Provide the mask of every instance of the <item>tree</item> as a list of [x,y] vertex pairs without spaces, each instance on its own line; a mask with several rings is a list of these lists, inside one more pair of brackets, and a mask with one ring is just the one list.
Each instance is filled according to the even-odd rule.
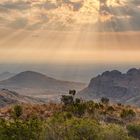
[[102,96],[101,101],[103,104],[108,104],[109,103],[109,99],[105,97],[103,97]]
[[76,90],[69,90],[69,95],[62,95],[61,100],[64,104],[65,105],[71,105],[75,103],[76,102],[80,102],[79,101],[76,97],[76,100],[74,102],[74,97],[76,93]]
[[13,109],[13,113],[12,111],[14,117],[17,118],[18,118],[23,114],[23,110],[22,106],[18,105],[15,105]]
[[69,94],[73,96],[75,96],[76,92],[76,90],[69,90]]

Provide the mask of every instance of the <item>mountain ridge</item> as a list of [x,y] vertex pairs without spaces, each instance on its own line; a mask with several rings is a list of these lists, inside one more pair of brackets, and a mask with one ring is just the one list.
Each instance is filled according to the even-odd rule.
[[110,71],[106,71],[96,77],[92,78],[89,83],[89,84],[86,88],[81,91],[80,91],[78,96],[81,96],[85,98],[86,99],[97,99],[103,97],[107,97],[111,99],[112,101],[119,102],[128,103],[133,104],[140,105],[140,69],[132,68],[133,69],[129,69],[126,73],[121,73],[120,71],[116,70]]
[[34,95],[36,94],[41,95],[43,93],[45,95],[50,94],[50,95],[54,94],[58,95],[63,94],[67,94],[70,89],[76,89],[78,91],[82,90],[85,86],[85,84],[83,83],[73,82],[60,80],[54,79],[56,78],[49,77],[44,74],[32,71],[23,71],[25,72],[21,72],[10,78],[2,81],[0,81],[0,89],[5,88],[13,91],[13,90],[19,93],[20,94],[28,95],[29,94]]

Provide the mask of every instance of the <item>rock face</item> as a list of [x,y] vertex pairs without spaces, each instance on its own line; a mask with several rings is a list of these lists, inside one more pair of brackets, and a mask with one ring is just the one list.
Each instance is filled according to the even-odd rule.
[[116,70],[111,71],[107,71],[96,77],[91,79],[91,80],[87,88],[86,88],[80,92],[79,91],[79,96],[81,96],[87,99],[98,99],[102,97],[107,97],[114,101],[126,103],[133,103],[137,105],[140,105],[140,69],[131,68],[133,69],[128,70],[128,72],[124,74]]

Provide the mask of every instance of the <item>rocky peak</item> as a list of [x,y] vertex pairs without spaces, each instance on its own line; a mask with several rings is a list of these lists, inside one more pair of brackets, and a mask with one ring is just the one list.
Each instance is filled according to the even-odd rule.
[[111,86],[109,85],[114,83],[112,82],[116,80],[114,79],[118,79],[122,78],[123,75],[120,71],[114,70],[110,71],[106,71],[102,73],[102,74],[97,76],[97,77],[91,79],[91,80],[88,87],[93,87],[93,85],[96,86],[103,85],[101,84],[105,85],[105,84],[109,86]]
[[127,75],[132,76],[140,75],[140,69],[133,68],[127,71]]
[[[96,77],[91,79],[91,80],[87,88],[84,89],[81,93],[91,98],[97,98],[104,97],[104,96],[114,100],[114,101],[130,102],[130,103],[135,101],[140,98],[140,69],[133,68],[129,70],[127,71],[129,72],[123,74],[120,72],[116,70],[111,71],[107,71]],[[139,104],[139,102],[138,100],[136,104]]]
[[103,73],[102,74],[101,76],[114,77],[121,76],[123,74],[119,71],[117,70],[113,70],[111,71],[107,71]]

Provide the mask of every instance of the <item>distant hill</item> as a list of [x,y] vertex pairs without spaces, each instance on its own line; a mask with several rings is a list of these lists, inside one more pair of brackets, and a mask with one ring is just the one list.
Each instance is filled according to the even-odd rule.
[[64,81],[59,80],[52,78],[40,73],[32,71],[24,71],[26,72],[22,72],[6,80],[4,80],[0,82],[0,86],[1,88],[5,88],[13,90],[23,94],[28,95],[28,93],[36,95],[34,94],[36,94],[40,95],[41,93],[46,94],[57,94],[69,93],[67,92],[71,89],[82,90],[85,86],[85,84],[83,83],[74,82]]
[[26,96],[19,95],[19,94],[13,91],[11,91],[7,89],[3,89],[1,90],[0,91],[0,107],[6,106],[11,104],[20,103],[40,103],[44,102],[38,99],[33,98]]
[[79,96],[81,96],[85,98],[86,99],[98,99],[102,97],[107,97],[111,99],[113,101],[127,103],[131,104],[140,105],[140,69],[137,69],[133,68],[129,70],[128,69],[127,73],[122,73],[116,70],[111,71],[107,71],[96,77],[91,79],[91,80],[88,86],[80,92],[79,91]]
[[8,72],[2,72],[4,73],[0,73],[0,81],[5,80],[15,75],[16,75],[16,74]]

